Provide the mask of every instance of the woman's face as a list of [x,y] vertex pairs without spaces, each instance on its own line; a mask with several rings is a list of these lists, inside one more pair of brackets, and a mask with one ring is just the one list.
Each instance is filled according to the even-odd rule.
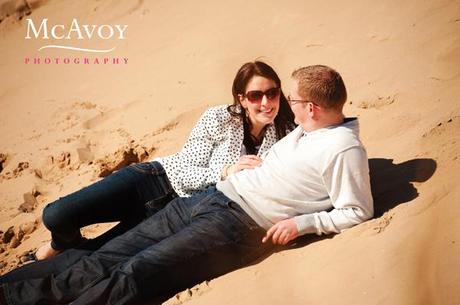
[[243,108],[245,108],[253,127],[262,127],[273,122],[279,110],[280,93],[280,89],[273,80],[259,76],[253,76],[249,81],[246,87],[245,94],[239,96],[240,102]]

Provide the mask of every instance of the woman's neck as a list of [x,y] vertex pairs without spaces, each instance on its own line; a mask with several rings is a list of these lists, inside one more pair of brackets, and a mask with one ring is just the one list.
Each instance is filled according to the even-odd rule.
[[265,125],[260,125],[262,126],[252,126],[251,130],[250,132],[253,137],[259,142],[261,142],[264,136],[265,132]]

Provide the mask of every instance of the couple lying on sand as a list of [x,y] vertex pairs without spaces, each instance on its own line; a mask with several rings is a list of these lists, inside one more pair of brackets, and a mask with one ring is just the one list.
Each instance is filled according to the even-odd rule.
[[[49,204],[44,210],[43,221],[52,234],[52,241],[37,251],[38,262],[26,265],[0,277],[0,304],[138,304],[196,284],[247,265],[271,251],[275,245],[284,245],[301,235],[337,233],[373,217],[373,208],[366,151],[359,139],[359,126],[356,118],[346,118],[342,111],[347,95],[343,79],[334,69],[319,65],[300,68],[293,72],[290,93],[286,99],[281,89],[281,82],[275,71],[267,64],[258,61],[244,64],[237,73],[232,86],[233,105],[212,107],[203,114],[180,153],[149,162],[131,165],[89,186]],[[84,240],[79,229],[97,222],[121,221],[117,226],[93,240]]]

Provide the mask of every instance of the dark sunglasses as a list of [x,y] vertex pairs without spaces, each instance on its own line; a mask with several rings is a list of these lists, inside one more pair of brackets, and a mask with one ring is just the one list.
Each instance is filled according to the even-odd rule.
[[265,91],[256,90],[252,91],[249,91],[243,95],[247,98],[248,102],[254,103],[261,102],[263,98],[264,94],[266,96],[268,100],[271,100],[276,98],[280,96],[280,92],[281,92],[280,88],[271,88]]

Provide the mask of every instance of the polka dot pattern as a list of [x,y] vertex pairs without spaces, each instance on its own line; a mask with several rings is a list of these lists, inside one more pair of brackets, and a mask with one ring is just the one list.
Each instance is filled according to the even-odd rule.
[[[173,187],[179,196],[190,196],[199,192],[210,185],[217,183],[220,179],[222,170],[224,166],[234,164],[238,161],[242,149],[243,137],[243,121],[238,117],[232,117],[227,110],[227,104],[209,108],[201,117],[192,131],[189,137],[181,151],[173,155],[155,160],[162,164],[165,169]],[[258,152],[259,157],[265,152],[277,141],[275,128],[272,123],[267,129],[264,139]]]

